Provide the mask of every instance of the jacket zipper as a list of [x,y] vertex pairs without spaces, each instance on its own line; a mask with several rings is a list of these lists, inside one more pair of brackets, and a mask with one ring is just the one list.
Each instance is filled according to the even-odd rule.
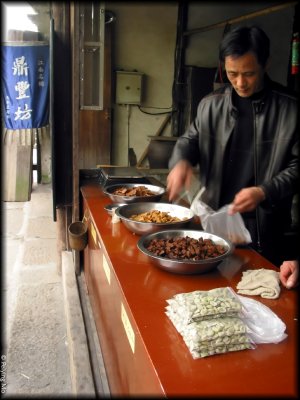
[[[256,121],[257,119],[256,106],[257,105],[253,104],[254,124],[253,123],[254,139],[254,147],[253,151],[254,157],[254,178],[255,186],[257,186],[257,175],[258,167],[257,162],[258,164],[257,149],[257,138]],[[260,233],[260,224],[259,211],[257,206],[255,211],[256,215],[256,220],[257,240],[257,248],[260,253],[262,250],[261,246]]]

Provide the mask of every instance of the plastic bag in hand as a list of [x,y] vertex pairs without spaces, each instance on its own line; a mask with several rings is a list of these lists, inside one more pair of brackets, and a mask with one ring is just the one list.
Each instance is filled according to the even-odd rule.
[[242,245],[247,244],[252,242],[251,236],[245,225],[240,213],[236,213],[232,215],[229,215],[228,212],[230,205],[226,205],[221,208],[217,211],[209,216],[206,221],[206,231],[216,234],[229,240],[233,243],[237,245]]
[[200,217],[201,223],[205,231],[218,235],[228,240],[237,245],[245,245],[251,243],[252,241],[250,233],[247,229],[240,213],[236,213],[233,215],[229,215],[228,212],[230,205],[225,205],[217,211],[215,211],[202,201],[200,198],[205,188],[202,188],[194,199],[190,207],[193,212]]

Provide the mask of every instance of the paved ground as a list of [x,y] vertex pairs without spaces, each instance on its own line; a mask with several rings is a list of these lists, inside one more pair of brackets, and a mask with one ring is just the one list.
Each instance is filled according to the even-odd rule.
[[[50,184],[35,184],[32,191],[31,200],[27,202],[3,202],[2,207],[3,228],[2,249],[2,287],[4,332],[2,340],[1,365],[1,394],[6,397],[39,395],[54,396],[86,396],[95,397],[95,393],[108,391],[107,383],[99,382],[99,377],[95,375],[93,362],[90,358],[89,346],[82,308],[82,300],[79,295],[78,281],[74,272],[71,252],[63,252],[63,263],[61,276],[57,273],[56,224],[53,220],[52,209],[52,193]],[[103,377],[103,368],[100,349],[96,348],[98,355],[98,364],[95,369],[100,368]],[[84,309],[90,312],[88,299],[83,296]],[[95,338],[95,333],[92,319],[90,317],[91,335]],[[82,293],[84,294],[84,277],[79,277]]]

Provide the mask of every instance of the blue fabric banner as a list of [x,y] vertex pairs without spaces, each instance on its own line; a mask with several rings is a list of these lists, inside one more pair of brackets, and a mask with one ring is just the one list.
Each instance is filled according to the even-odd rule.
[[2,111],[5,127],[9,129],[23,129],[38,128],[49,124],[49,45],[29,45],[1,45],[2,85]]

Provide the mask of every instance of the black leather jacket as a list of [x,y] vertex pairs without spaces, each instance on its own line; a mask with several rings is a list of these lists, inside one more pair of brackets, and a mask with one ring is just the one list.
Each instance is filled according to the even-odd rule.
[[[254,173],[255,185],[263,188],[266,194],[266,200],[259,205],[256,212],[256,240],[266,240],[275,228],[277,233],[290,223],[291,217],[291,204],[293,196],[297,192],[298,176],[298,149],[299,133],[297,97],[287,92],[285,88],[266,77],[265,94],[263,98],[253,103],[254,137]],[[232,85],[221,88],[203,98],[198,105],[197,116],[187,131],[178,139],[169,163],[171,169],[180,159],[186,159],[194,166],[199,165],[199,173],[201,185],[207,188],[202,198],[209,206],[216,210],[219,208],[223,160],[226,146],[235,126],[238,112],[232,103]],[[238,174],[244,171],[237,171]]]

